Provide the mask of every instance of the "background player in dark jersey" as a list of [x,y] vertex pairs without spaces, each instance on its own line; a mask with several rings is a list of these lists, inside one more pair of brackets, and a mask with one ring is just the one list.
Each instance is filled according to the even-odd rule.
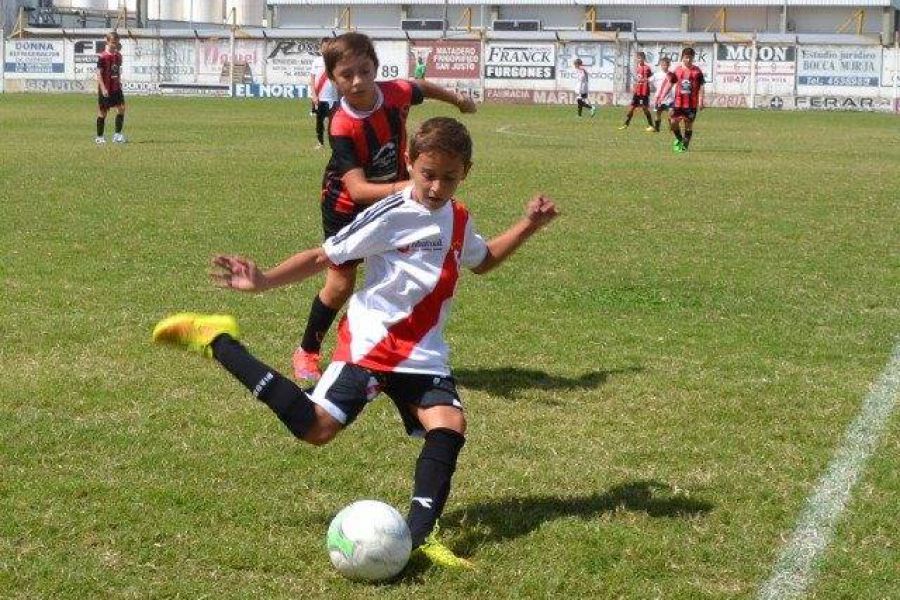
[[125,111],[125,100],[122,92],[120,75],[121,73],[122,57],[119,51],[120,47],[119,35],[115,32],[108,32],[106,36],[106,48],[98,57],[96,76],[98,87],[98,114],[96,124],[97,136],[95,140],[96,144],[105,144],[104,132],[106,116],[110,108],[116,108],[117,112],[113,142],[123,144],[126,140],[122,133]]
[[647,120],[648,124],[647,131],[654,131],[652,116],[649,110],[650,79],[652,76],[652,68],[646,62],[646,56],[644,52],[637,52],[635,70],[633,74],[634,81],[633,92],[633,97],[623,125],[618,128],[621,130],[626,129],[630,124],[634,112],[636,108],[641,107]]
[[[693,62],[695,55],[693,48],[688,47],[683,50],[681,55],[682,63],[669,76],[669,80],[673,84],[675,96],[670,121],[672,131],[676,138],[673,143],[673,150],[678,153],[685,152],[690,144],[693,133],[693,124],[697,116],[698,111],[703,108],[705,78],[702,72]],[[684,133],[680,132],[682,122],[684,126]]]
[[[473,113],[477,109],[471,99],[424,80],[376,82],[378,59],[371,41],[366,35],[354,32],[341,35],[330,42],[323,53],[326,71],[341,95],[340,105],[333,115],[329,127],[332,156],[324,174],[321,206],[324,235],[327,239],[353,220],[365,207],[399,190],[409,177],[402,156],[406,143],[406,119],[410,106],[431,98],[452,104],[464,113]],[[292,358],[296,378],[316,381],[321,375],[319,363],[322,342],[339,311],[354,290],[357,263],[349,263],[327,270],[325,285],[314,298],[302,339]]]

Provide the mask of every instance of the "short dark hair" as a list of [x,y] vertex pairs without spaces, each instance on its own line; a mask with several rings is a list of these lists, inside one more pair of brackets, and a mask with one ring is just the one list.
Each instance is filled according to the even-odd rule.
[[687,57],[694,58],[695,56],[695,52],[693,48],[691,47],[687,47],[683,49],[681,54],[682,58]]
[[581,59],[580,58],[576,58],[574,61],[574,65],[577,66],[581,66],[583,63]]
[[659,61],[660,64],[664,63],[667,64],[671,64],[671,59],[666,56],[662,56]]
[[646,53],[642,51],[639,51],[635,54],[641,59],[646,59]]
[[108,42],[114,40],[118,41],[120,38],[119,34],[115,31],[109,31],[105,36],[105,40]]
[[424,121],[410,139],[409,144],[409,159],[414,162],[420,154],[431,152],[439,152],[460,158],[467,165],[471,162],[472,154],[472,140],[466,127],[458,120],[448,117],[436,117]]
[[333,79],[333,71],[339,61],[350,56],[362,56],[370,58],[377,69],[379,62],[372,40],[364,34],[356,32],[349,32],[338,36],[328,43],[323,50],[322,54],[328,76]]

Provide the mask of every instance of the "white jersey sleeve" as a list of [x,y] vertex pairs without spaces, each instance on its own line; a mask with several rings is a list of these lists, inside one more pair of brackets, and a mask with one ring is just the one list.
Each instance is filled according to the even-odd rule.
[[404,209],[404,199],[402,193],[398,193],[377,202],[359,214],[354,220],[325,242],[323,248],[330,261],[338,265],[353,260],[364,259],[371,256],[382,254],[413,243],[421,239],[440,234],[440,229],[436,224],[428,222],[421,213]]
[[483,238],[475,229],[471,215],[467,221],[463,248],[461,253],[460,262],[463,267],[471,269],[480,265],[484,260],[487,255],[488,251],[487,243]]

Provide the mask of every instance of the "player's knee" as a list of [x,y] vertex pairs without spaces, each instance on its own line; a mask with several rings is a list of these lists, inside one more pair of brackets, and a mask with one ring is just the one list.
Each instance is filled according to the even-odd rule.
[[316,446],[322,446],[328,443],[334,439],[341,429],[340,424],[326,421],[319,419],[303,434],[302,439],[309,444]]

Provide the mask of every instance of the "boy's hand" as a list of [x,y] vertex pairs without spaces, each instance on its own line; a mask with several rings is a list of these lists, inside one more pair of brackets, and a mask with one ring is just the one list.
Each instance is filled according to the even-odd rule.
[[526,206],[526,218],[537,228],[543,227],[559,215],[558,214],[554,201],[550,198],[539,193],[531,199]]
[[461,94],[457,94],[458,98],[456,104],[461,113],[477,113],[477,107],[474,101],[470,97]]
[[219,268],[209,273],[216,285],[223,288],[228,288],[243,291],[261,291],[267,288],[265,277],[253,261],[238,256],[218,255],[212,261],[213,266]]

